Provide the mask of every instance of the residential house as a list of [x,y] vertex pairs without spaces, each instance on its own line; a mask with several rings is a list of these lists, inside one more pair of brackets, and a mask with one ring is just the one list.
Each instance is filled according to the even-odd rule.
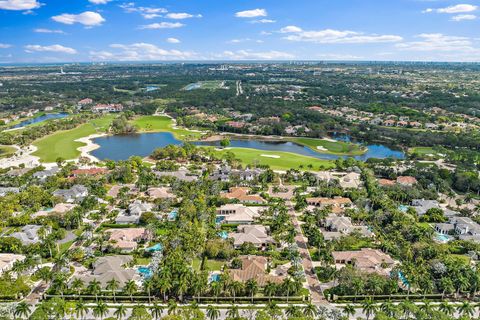
[[23,261],[26,257],[26,256],[18,254],[6,253],[0,253],[0,275],[12,269],[12,268],[17,261]]
[[345,175],[344,176],[339,178],[339,185],[344,189],[357,189],[362,185],[361,176],[359,173],[354,172],[350,172]]
[[87,195],[88,197],[88,190],[85,186],[76,184],[78,185],[74,185],[69,189],[61,189],[54,191],[53,196],[63,198],[63,200],[69,203],[70,203],[83,200]]
[[11,237],[13,237],[20,240],[21,241],[23,245],[29,245],[41,242],[41,240],[39,234],[38,235],[39,231],[42,227],[42,226],[36,225],[26,225],[20,229],[22,230],[11,234]]
[[57,203],[53,208],[45,210],[41,210],[32,215],[32,218],[47,216],[54,214],[63,214],[70,211],[77,206],[77,204],[67,203]]
[[98,104],[92,107],[92,112],[97,113],[104,113],[119,112],[123,111],[123,105],[121,104]]
[[198,180],[198,176],[190,173],[187,169],[180,169],[176,171],[156,171],[154,172],[157,177],[172,177],[182,181],[189,182],[196,181]]
[[35,178],[37,178],[41,181],[45,181],[48,177],[51,177],[55,175],[59,172],[60,168],[55,166],[50,169],[43,170],[35,172],[32,176]]
[[313,209],[312,207],[318,207],[322,209],[330,206],[333,213],[342,213],[347,207],[351,207],[353,205],[352,201],[348,198],[342,197],[337,197],[332,199],[330,198],[318,197],[315,197],[311,198],[307,198],[306,201],[308,205],[308,206],[312,206],[308,209]]
[[383,125],[388,127],[392,127],[395,126],[396,122],[395,120],[387,120],[383,122]]
[[267,273],[268,263],[268,259],[262,256],[257,256],[250,255],[246,256],[240,256],[239,258],[242,264],[241,269],[233,269],[227,270],[233,281],[237,281],[245,283],[249,280],[254,279],[260,287],[264,287],[269,282],[278,284],[283,282],[285,276],[277,276],[271,275]]
[[377,273],[383,275],[388,276],[395,262],[390,256],[377,249],[363,248],[358,251],[337,251],[331,252],[336,265],[338,269],[343,265],[351,264],[356,268],[361,271],[369,273]]
[[234,242],[234,247],[238,248],[245,243],[249,243],[253,244],[256,248],[263,248],[267,246],[267,244],[274,242],[273,238],[268,235],[268,228],[262,225],[241,225],[237,227],[237,231],[233,233],[229,233],[228,238],[232,238]]
[[153,199],[171,199],[175,198],[175,195],[171,193],[171,192],[170,188],[164,187],[151,187],[153,188],[149,188],[146,192],[146,195]]
[[440,205],[438,201],[434,200],[415,199],[413,200],[412,201],[411,206],[415,209],[418,215],[424,215],[429,209],[434,208],[439,208],[440,210]]
[[265,207],[259,207],[245,206],[241,204],[226,204],[217,209],[217,217],[223,220],[221,222],[232,224],[250,224],[254,222],[256,218],[260,216],[261,212],[267,208]]
[[415,177],[407,176],[398,176],[396,180],[397,184],[404,186],[412,186],[417,183],[417,181]]
[[105,168],[99,168],[95,167],[93,168],[81,169],[77,169],[72,171],[71,177],[75,178],[81,176],[86,176],[95,177],[103,175],[107,173],[109,171]]
[[435,230],[440,233],[445,235],[453,233],[457,234],[460,240],[468,240],[476,242],[480,242],[480,225],[468,217],[451,216],[448,223],[439,223],[435,224]]
[[396,184],[396,181],[388,179],[384,179],[382,178],[383,179],[378,179],[378,184],[383,187],[392,186]]
[[112,280],[116,280],[119,285],[119,289],[122,289],[126,283],[140,277],[135,269],[126,267],[126,265],[132,262],[133,257],[128,255],[115,255],[109,256],[100,257],[93,263],[92,270],[88,270],[74,274],[71,281],[76,278],[80,279],[87,284],[94,280],[99,281],[101,288],[105,290],[108,284]]
[[109,229],[104,232],[110,234],[109,239],[113,247],[119,249],[124,252],[130,252],[134,250],[138,247],[138,242],[150,240],[150,235],[149,231],[144,228],[122,228],[118,229]]
[[0,187],[0,196],[2,197],[8,194],[9,193],[19,193],[20,191],[20,189],[15,187]]
[[143,202],[139,200],[135,200],[134,202],[129,205],[128,210],[121,211],[117,216],[115,220],[117,224],[137,224],[139,221],[142,214],[146,212],[151,212],[155,206],[152,204]]
[[[352,224],[350,217],[340,216],[334,214],[330,214],[330,215],[326,217],[323,224],[327,232],[322,232],[324,235],[327,234],[328,238],[332,239],[341,237],[341,236],[350,234],[354,232],[359,232],[362,236],[369,237],[373,236],[373,233],[365,226],[357,226]],[[333,234],[328,234],[330,232]]]
[[262,204],[266,202],[260,195],[253,194],[249,194],[250,190],[250,188],[246,187],[231,187],[228,193],[222,193],[221,196],[228,199],[233,200],[237,200],[244,203],[255,204]]

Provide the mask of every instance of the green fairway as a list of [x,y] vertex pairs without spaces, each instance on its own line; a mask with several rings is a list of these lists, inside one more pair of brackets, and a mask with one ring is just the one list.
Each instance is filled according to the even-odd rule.
[[236,158],[240,160],[244,164],[268,165],[273,169],[279,170],[298,169],[302,167],[305,169],[320,170],[320,165],[324,168],[332,168],[335,166],[333,161],[319,159],[315,158],[287,152],[268,151],[245,148],[227,148],[229,149],[214,151],[220,156],[224,154],[228,151],[234,153]]
[[172,119],[166,116],[153,116],[142,116],[138,117],[133,120],[133,124],[138,128],[139,132],[171,132],[177,139],[184,140],[194,140],[199,139],[201,135],[199,132],[195,132],[179,128],[174,130],[173,125],[174,123]]
[[366,148],[362,148],[361,146],[351,143],[344,142],[340,141],[332,141],[324,139],[304,138],[296,137],[298,138],[292,138],[291,141],[308,147],[317,152],[321,153],[325,153],[341,155],[347,155],[352,156],[361,155],[366,152]]
[[97,133],[103,133],[109,127],[111,122],[114,117],[113,115],[106,115],[101,118],[93,120],[74,129],[64,131],[60,131],[40,139],[32,144],[38,148],[38,150],[32,154],[38,156],[42,162],[55,162],[58,157],[68,160],[77,158],[80,154],[77,148],[86,145],[82,143],[74,141],[74,140]]
[[228,88],[225,85],[225,81],[217,80],[214,80],[210,81],[200,81],[195,83],[191,83],[181,89],[187,91],[199,89],[213,90],[220,89],[224,89]]
[[0,158],[3,158],[8,157],[12,155],[16,152],[16,148],[10,146],[6,146],[0,145]]
[[435,148],[429,147],[412,147],[414,148],[410,148],[409,151],[411,153],[416,153],[420,155],[425,155],[430,154],[434,155],[438,153],[439,152],[433,149]]

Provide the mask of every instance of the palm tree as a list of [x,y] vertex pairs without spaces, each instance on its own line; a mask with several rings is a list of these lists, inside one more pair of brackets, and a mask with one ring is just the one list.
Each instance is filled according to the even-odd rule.
[[125,293],[127,293],[130,297],[130,298],[133,303],[133,294],[135,294],[137,292],[138,288],[136,284],[133,280],[129,280],[125,285],[124,289]]
[[258,289],[258,285],[255,279],[251,278],[253,279],[249,279],[246,283],[245,288],[247,292],[251,297],[251,301],[253,305],[253,303],[254,295],[257,293]]
[[290,278],[285,278],[285,279],[282,284],[283,290],[285,290],[287,294],[286,293],[287,299],[287,304],[289,300],[289,296],[295,289],[295,285],[294,281]]
[[301,317],[302,315],[301,311],[299,307],[295,305],[288,305],[288,306],[285,311],[285,314],[290,318]]
[[168,302],[167,313],[170,315],[176,315],[178,307],[177,302],[176,304],[175,300],[169,300]]
[[242,283],[238,281],[234,281],[229,285],[229,289],[230,293],[232,293],[234,300],[234,304],[236,300],[236,295],[242,291],[243,287]]
[[84,315],[88,312],[88,307],[84,304],[82,299],[81,299],[76,303],[75,308],[75,313],[77,317],[78,318],[83,319]]
[[111,291],[114,298],[114,302],[116,302],[116,293],[119,288],[119,281],[113,278],[107,282],[106,289],[110,291]]
[[19,317],[21,318],[25,317],[26,319],[30,313],[30,305],[23,301],[16,305],[14,312],[14,315]]
[[362,304],[362,309],[366,316],[367,316],[367,320],[369,319],[371,315],[372,315],[376,312],[377,308],[372,299],[373,298],[367,298]]
[[122,304],[117,307],[116,308],[114,312],[114,316],[119,320],[120,320],[126,316],[127,312],[127,308]]
[[235,319],[239,318],[239,311],[238,306],[234,305],[233,305],[228,309],[227,314],[227,316],[230,318]]
[[77,294],[77,296],[80,295],[80,294],[84,287],[84,282],[82,279],[78,278],[74,278],[71,284],[71,288],[69,288]]
[[96,317],[100,317],[100,319],[104,319],[102,318],[107,314],[108,310],[108,308],[106,304],[102,301],[100,300],[93,308],[93,315]]
[[280,309],[275,302],[269,302],[266,307],[266,310],[269,315],[272,319],[277,319],[280,314],[281,314],[281,310]]
[[463,301],[461,305],[459,306],[458,306],[457,310],[461,315],[471,318],[474,313],[474,308],[471,303],[470,303],[467,301]]
[[446,301],[444,301],[439,305],[438,309],[442,312],[449,316],[451,316],[454,314],[455,310],[455,309],[451,304]]
[[317,308],[313,304],[309,302],[303,309],[303,313],[308,317],[309,317],[313,318],[317,313]]
[[217,320],[220,316],[220,311],[216,307],[209,305],[208,306],[206,312],[207,317],[211,320]]
[[156,285],[159,289],[160,293],[162,293],[163,297],[163,301],[166,301],[166,295],[168,291],[172,288],[172,282],[167,272],[164,273],[163,272],[156,282]]
[[152,308],[152,313],[155,318],[156,319],[160,319],[162,315],[163,311],[164,308],[161,306],[155,303]]
[[219,296],[222,289],[220,282],[216,281],[212,281],[210,285],[210,290],[213,294],[215,297],[217,303],[218,300],[218,296]]
[[397,312],[397,309],[395,305],[390,301],[387,301],[383,303],[382,304],[380,307],[381,311],[383,311],[388,317],[392,317],[393,318]]
[[271,282],[267,282],[264,288],[264,294],[268,296],[269,298],[269,302],[271,301],[271,297],[276,293],[277,289],[277,288],[276,284]]
[[148,295],[149,303],[151,303],[151,291],[153,284],[152,280],[150,279],[145,279],[143,283],[143,287],[145,291],[146,291]]
[[356,311],[355,312],[355,307],[352,305],[348,304],[343,307],[343,314],[348,318],[353,317]]
[[93,281],[90,281],[87,287],[87,289],[90,293],[95,295],[95,298],[97,302],[98,300],[98,295],[101,291],[101,286],[99,281],[95,279],[91,280]]

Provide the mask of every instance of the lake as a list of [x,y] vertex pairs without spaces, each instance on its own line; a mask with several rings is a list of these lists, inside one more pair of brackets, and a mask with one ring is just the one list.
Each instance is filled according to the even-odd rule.
[[[150,155],[154,149],[166,146],[170,144],[179,145],[183,142],[176,139],[171,133],[165,132],[149,133],[127,135],[122,135],[108,136],[94,139],[94,142],[101,147],[91,152],[91,154],[99,159],[124,160],[135,155],[143,157]],[[295,153],[320,159],[335,160],[342,156],[317,152],[307,147],[291,142],[282,142],[234,139],[230,141],[230,147],[249,148],[270,151],[279,151]],[[353,157],[358,160],[365,160],[369,158],[386,158],[390,157],[400,159],[404,158],[403,152],[394,150],[382,145],[368,145],[368,150],[365,154]],[[211,142],[201,141],[193,143],[196,145],[201,146],[220,146],[220,141]]]
[[41,116],[25,120],[11,127],[12,128],[20,128],[36,123],[42,122],[47,120],[64,118],[68,116],[70,114],[66,113],[48,113]]

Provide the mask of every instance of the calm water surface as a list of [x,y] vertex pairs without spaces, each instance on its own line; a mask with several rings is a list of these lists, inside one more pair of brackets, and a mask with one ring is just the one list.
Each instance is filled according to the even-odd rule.
[[11,127],[12,128],[19,128],[27,126],[32,124],[41,122],[52,119],[58,119],[67,117],[70,114],[66,113],[49,113],[41,116],[25,120]]
[[[121,135],[102,137],[93,140],[100,148],[90,153],[100,159],[125,160],[134,155],[145,157],[151,154],[153,150],[160,147],[164,147],[170,144],[179,145],[183,143],[177,139],[170,133],[164,132],[158,133],[149,133],[129,135]],[[322,159],[333,160],[341,156],[319,153],[307,147],[291,142],[280,142],[249,140],[234,140],[230,141],[230,147],[247,148],[270,151],[278,151],[289,152]],[[403,152],[394,150],[382,145],[369,145],[366,153],[362,155],[353,157],[358,160],[365,160],[369,158],[386,158],[390,157],[400,159],[404,158]],[[220,146],[220,142],[203,142],[195,142],[194,144],[200,146]]]

